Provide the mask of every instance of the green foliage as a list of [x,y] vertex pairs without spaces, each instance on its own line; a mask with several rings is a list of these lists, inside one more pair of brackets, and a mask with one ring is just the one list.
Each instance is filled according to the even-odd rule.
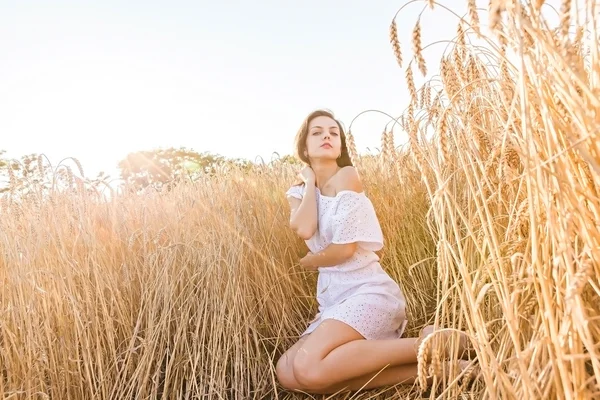
[[184,147],[176,148],[157,149],[130,153],[124,160],[120,161],[118,165],[122,179],[128,187],[134,190],[139,190],[150,187],[160,190],[166,186],[168,190],[183,180],[193,180],[203,175],[212,175],[234,169],[250,170],[255,165],[245,159],[229,159],[217,154],[206,152],[200,153]]

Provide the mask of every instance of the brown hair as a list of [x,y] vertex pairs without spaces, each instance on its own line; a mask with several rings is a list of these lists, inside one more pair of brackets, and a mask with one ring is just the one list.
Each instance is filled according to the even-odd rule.
[[[335,160],[339,167],[353,166],[348,150],[346,142],[346,136],[341,123],[334,116],[332,112],[324,109],[319,109],[310,113],[303,121],[300,128],[296,134],[295,141],[295,156],[304,163],[310,166],[310,162],[307,156],[303,155],[306,150],[306,141],[309,131],[310,122],[315,118],[322,116],[328,117],[334,120],[338,126],[340,132],[341,146],[341,156]],[[302,184],[302,180],[298,180],[293,183],[294,186]]]
[[339,167],[351,166],[353,165],[349,155],[346,143],[346,136],[341,123],[335,118],[332,112],[325,110],[315,110],[306,117],[296,135],[295,140],[295,156],[306,164],[310,165],[309,159],[304,154],[306,147],[306,141],[308,134],[310,122],[315,118],[322,116],[328,117],[334,120],[338,126],[340,132],[341,144],[341,157],[336,160]]

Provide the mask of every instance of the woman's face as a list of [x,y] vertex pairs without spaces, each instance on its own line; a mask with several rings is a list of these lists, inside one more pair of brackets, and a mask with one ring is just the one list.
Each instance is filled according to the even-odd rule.
[[325,116],[320,116],[315,118],[309,123],[308,134],[306,140],[306,147],[309,159],[337,159],[341,153],[341,141],[340,130],[336,121],[329,117]]

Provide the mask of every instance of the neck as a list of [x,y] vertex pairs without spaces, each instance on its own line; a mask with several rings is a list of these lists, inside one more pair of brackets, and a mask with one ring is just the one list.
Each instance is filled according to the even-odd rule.
[[311,160],[311,167],[315,173],[316,181],[316,186],[321,190],[323,185],[327,183],[332,176],[340,169],[335,160]]

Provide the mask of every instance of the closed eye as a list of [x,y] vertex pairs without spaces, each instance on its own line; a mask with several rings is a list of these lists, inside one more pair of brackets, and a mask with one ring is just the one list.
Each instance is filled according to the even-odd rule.
[[[322,133],[322,131],[314,131],[313,130],[312,135],[318,135]],[[339,136],[339,133],[335,131],[330,132],[331,135]]]

